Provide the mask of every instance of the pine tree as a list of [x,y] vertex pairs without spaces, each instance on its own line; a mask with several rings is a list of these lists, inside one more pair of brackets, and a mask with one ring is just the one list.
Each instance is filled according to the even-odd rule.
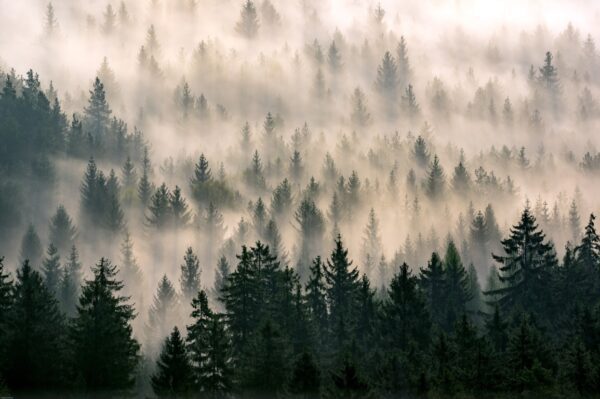
[[228,277],[231,271],[229,264],[225,256],[221,256],[218,261],[216,270],[215,271],[215,278],[213,287],[212,292],[213,297],[222,300],[224,292],[225,285],[226,287]]
[[433,321],[443,326],[445,313],[444,315],[446,289],[445,272],[443,263],[439,256],[436,252],[433,252],[426,268],[420,268],[420,283],[423,288],[428,304],[430,313]]
[[552,64],[553,57],[550,52],[546,52],[545,57],[544,66],[539,69],[540,76],[538,78],[538,83],[549,93],[553,95],[558,94],[560,87],[557,68]]
[[464,195],[468,193],[472,184],[471,179],[469,173],[465,167],[462,161],[454,168],[454,174],[452,178],[452,188],[459,194]]
[[453,326],[458,321],[459,317],[465,313],[467,304],[473,297],[472,287],[470,285],[470,281],[469,276],[463,265],[457,249],[453,241],[449,241],[444,259],[445,288],[446,318],[445,325],[448,329]]
[[327,288],[325,282],[325,267],[319,255],[313,261],[310,267],[310,274],[305,289],[306,293],[305,298],[310,322],[315,330],[318,341],[321,349],[325,346],[326,340],[326,336],[328,329]]
[[337,72],[341,69],[342,65],[341,56],[334,40],[331,44],[328,50],[328,64],[332,72]]
[[[171,325],[176,324],[177,316],[178,297],[172,284],[165,274],[158,283],[157,291],[154,297],[152,305],[148,312],[148,320],[147,331],[150,341],[152,350],[157,350],[156,345],[161,342],[168,333]],[[151,351],[151,355],[156,354]]]
[[201,205],[205,205],[210,199],[210,189],[213,179],[210,167],[208,161],[202,153],[194,167],[194,175],[192,178],[190,183],[192,192],[195,200]]
[[506,286],[495,290],[484,293],[488,295],[501,295],[497,302],[504,310],[519,306],[526,310],[532,311],[542,315],[549,314],[545,300],[550,295],[549,286],[551,279],[552,265],[549,261],[553,253],[552,245],[544,241],[546,236],[538,227],[535,220],[528,207],[526,207],[518,224],[512,227],[510,236],[501,242],[506,255],[502,256],[493,254],[494,260],[500,263],[500,280]]
[[52,37],[57,32],[58,26],[57,20],[55,14],[54,8],[51,2],[49,2],[46,7],[45,22],[45,31],[48,37]]
[[405,90],[405,94],[402,96],[403,108],[406,115],[412,120],[419,116],[420,112],[420,107],[417,102],[413,87],[410,83]]
[[85,109],[85,123],[90,131],[94,140],[103,141],[108,130],[110,120],[110,116],[112,112],[107,101],[104,86],[97,76],[93,84],[93,88],[90,92],[90,97],[88,101],[88,105]]
[[351,100],[352,106],[351,121],[355,126],[360,127],[366,127],[371,121],[371,116],[367,109],[367,105],[365,95],[359,87],[356,87],[353,93]]
[[412,72],[408,56],[408,51],[406,41],[404,37],[405,36],[401,36],[400,41],[397,48],[398,64],[398,69],[399,81],[402,87],[407,86],[408,82],[410,82],[412,77]]
[[138,196],[142,206],[144,207],[147,205],[154,190],[154,187],[151,181],[151,173],[152,173],[150,161],[148,148],[144,147],[142,162],[142,175],[139,181],[138,188]]
[[72,246],[77,236],[77,231],[71,219],[63,205],[59,205],[56,212],[50,221],[50,228],[49,239],[52,244],[54,244],[60,253],[65,254]]
[[287,178],[286,178],[277,186],[273,192],[271,201],[270,210],[271,215],[277,219],[280,222],[286,219],[289,214],[291,210],[293,200],[292,197],[292,189],[290,184]]
[[135,315],[133,307],[127,303],[128,298],[120,295],[123,285],[116,277],[118,270],[107,260],[103,257],[98,264],[92,269],[93,279],[85,282],[77,309],[77,314],[70,328],[70,334],[74,356],[74,369],[80,376],[87,390],[108,392],[126,390],[132,387],[135,377],[135,371],[139,357],[139,344],[133,337],[130,322],[134,319]]
[[193,379],[191,364],[186,349],[185,343],[177,327],[174,327],[169,337],[165,339],[163,347],[156,365],[158,371],[151,377],[151,382],[154,392],[158,397],[165,398],[173,398],[185,396],[191,392]]
[[2,360],[3,376],[8,386],[15,392],[47,392],[60,389],[64,383],[65,369],[64,321],[58,309],[56,301],[43,282],[41,275],[32,268],[26,259],[18,270],[12,294],[12,305],[8,313],[1,316],[6,316],[6,330],[4,330],[6,341],[5,352]]
[[44,282],[49,292],[56,298],[58,298],[59,289],[61,277],[61,271],[60,256],[56,247],[52,244],[50,244],[47,249],[46,254],[47,254],[46,258],[42,261],[42,269],[44,277]]
[[382,247],[381,238],[379,234],[379,221],[376,216],[373,208],[372,207],[369,213],[367,225],[364,230],[362,249],[365,269],[364,271],[367,275],[371,275],[371,274],[376,262],[380,257],[382,253]]
[[569,211],[569,225],[571,232],[571,238],[573,243],[579,241],[581,225],[580,222],[580,218],[578,209],[577,204],[574,199],[571,203]]
[[384,55],[381,65],[378,68],[377,73],[376,86],[380,94],[388,101],[395,102],[397,95],[397,90],[399,83],[398,68],[395,59],[388,50]]
[[33,224],[30,224],[26,232],[21,241],[20,258],[21,262],[29,259],[29,263],[35,267],[40,265],[40,261],[42,256],[42,246],[39,237]]
[[305,350],[296,361],[294,364],[291,379],[289,383],[289,389],[291,393],[305,398],[318,397],[320,391],[321,375],[319,368],[312,355]]
[[304,168],[302,164],[302,159],[299,151],[295,150],[290,161],[289,173],[292,181],[297,182],[301,180],[303,174]]
[[189,223],[191,219],[191,215],[186,201],[181,194],[181,190],[179,186],[175,186],[175,188],[169,196],[169,206],[171,210],[171,214],[172,218],[173,226],[177,229],[185,228]]
[[413,150],[412,154],[417,163],[419,167],[423,168],[430,164],[430,154],[425,140],[422,136],[418,136],[415,141]]
[[124,237],[121,246],[120,250],[121,254],[121,270],[123,273],[123,280],[128,286],[130,285],[139,284],[140,279],[142,275],[141,271],[135,257],[133,250],[133,241],[131,236],[128,230],[125,230]]
[[[14,285],[9,273],[6,271],[4,263],[4,257],[0,257],[0,372],[4,372],[5,368],[7,346],[8,340],[7,341],[8,328],[9,312],[11,309],[13,301],[13,293]],[[4,382],[2,381],[0,385]]]
[[190,302],[196,295],[200,288],[200,274],[201,272],[198,258],[194,253],[191,247],[188,247],[184,257],[184,264],[181,265],[181,276],[180,280],[182,296],[186,302]]
[[437,155],[435,155],[428,174],[426,185],[426,192],[429,198],[434,201],[441,199],[444,194],[445,188],[445,179],[444,172],[439,162]]
[[356,267],[352,267],[352,262],[348,258],[348,250],[343,247],[341,236],[338,235],[335,241],[335,246],[324,270],[325,279],[327,284],[327,297],[330,314],[330,324],[333,335],[333,340],[334,348],[341,349],[348,339],[355,325],[356,311],[356,299],[360,286],[359,273]]
[[324,232],[324,218],[322,213],[312,199],[304,198],[294,216],[295,221],[300,234],[301,242],[297,270],[301,279],[304,279],[310,262],[320,251],[322,247],[322,240]]
[[146,220],[149,226],[153,227],[159,230],[169,226],[172,219],[172,211],[169,200],[170,200],[171,194],[164,182],[155,192],[151,197],[148,207],[149,214],[146,216]]
[[257,35],[259,27],[257,12],[253,1],[249,0],[246,0],[242,8],[240,15],[240,19],[237,23],[235,28],[238,33],[247,38],[250,39],[254,38]]

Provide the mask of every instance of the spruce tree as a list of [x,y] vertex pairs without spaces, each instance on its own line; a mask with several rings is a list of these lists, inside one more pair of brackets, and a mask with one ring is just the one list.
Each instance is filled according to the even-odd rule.
[[117,267],[112,265],[107,259],[102,258],[96,266],[92,268],[93,278],[84,284],[77,309],[77,314],[70,327],[70,333],[71,343],[74,355],[73,366],[75,371],[81,379],[86,390],[92,391],[117,392],[127,391],[133,386],[135,379],[135,371],[138,363],[140,346],[133,336],[131,322],[135,316],[134,308],[128,304],[128,298],[120,295],[123,285],[117,278]]
[[171,210],[173,226],[177,229],[185,228],[189,223],[191,219],[191,215],[186,201],[181,194],[181,190],[177,185],[171,194],[170,193],[169,200],[169,206]]
[[453,241],[449,241],[444,259],[445,287],[446,318],[445,323],[446,328],[452,327],[459,319],[459,317],[465,313],[467,304],[473,297],[473,293],[469,276],[463,265],[457,249]]
[[220,300],[223,298],[224,291],[225,285],[226,287],[228,277],[231,272],[229,264],[226,257],[223,254],[219,259],[215,273],[215,277],[212,292],[213,297]]
[[170,398],[185,397],[192,391],[193,383],[193,377],[191,364],[186,349],[185,343],[177,327],[174,327],[170,335],[165,339],[163,347],[156,365],[157,370],[151,379],[151,383],[154,393],[161,398]]
[[376,86],[380,94],[388,101],[395,102],[397,95],[397,90],[399,83],[398,68],[395,59],[388,50],[384,55],[381,65],[378,68],[377,73]]
[[107,101],[104,86],[97,76],[90,92],[90,97],[88,101],[88,105],[85,109],[85,123],[93,136],[94,140],[100,140],[101,143],[105,138],[105,134],[107,133],[111,114],[112,112]]
[[21,242],[20,257],[21,263],[28,259],[30,264],[34,267],[39,267],[42,254],[42,247],[40,239],[33,224],[29,224],[29,225],[23,237]]
[[454,168],[454,173],[452,179],[452,187],[454,191],[461,195],[464,195],[468,193],[471,186],[471,179],[469,174],[462,161]]
[[367,105],[365,95],[359,87],[356,87],[353,92],[351,100],[352,106],[351,121],[355,126],[360,127],[364,127],[368,125],[371,121],[371,116],[367,109]]
[[444,320],[445,312],[446,280],[445,282],[446,275],[443,263],[439,256],[436,252],[433,252],[426,268],[420,268],[420,283],[423,289],[429,308],[432,320],[442,326],[445,325]]
[[445,179],[444,172],[439,162],[437,155],[435,155],[428,174],[426,184],[426,192],[429,198],[434,201],[439,200],[443,197],[445,190]]
[[235,28],[238,33],[249,39],[253,38],[258,34],[259,24],[256,8],[253,1],[249,0],[246,0],[242,8],[240,15],[240,19],[237,23]]
[[172,219],[172,210],[170,204],[170,200],[171,194],[164,182],[155,192],[151,197],[148,206],[148,214],[146,218],[148,225],[159,230],[170,226]]
[[325,279],[325,265],[318,255],[313,261],[310,267],[310,274],[305,289],[305,299],[309,320],[316,333],[316,337],[322,350],[327,342],[328,322],[329,314],[328,316],[327,289]]
[[184,257],[184,262],[181,266],[181,278],[180,276],[181,291],[184,301],[189,303],[195,297],[200,288],[200,275],[201,271],[198,257],[193,253],[192,247],[188,247]]
[[321,379],[321,374],[318,365],[310,352],[304,351],[296,361],[293,366],[292,375],[289,384],[289,389],[291,393],[307,399],[310,398],[318,397],[320,391]]
[[50,243],[54,244],[61,254],[66,255],[71,248],[77,236],[77,231],[71,219],[63,205],[59,205],[56,212],[50,221],[50,230],[49,237]]
[[142,175],[139,181],[138,186],[138,197],[143,208],[147,205],[154,190],[154,187],[151,181],[151,175],[152,171],[150,161],[148,147],[144,147],[142,162]]
[[335,241],[335,246],[324,270],[325,279],[327,283],[327,297],[330,314],[330,323],[332,334],[332,341],[335,349],[341,349],[347,342],[352,333],[355,326],[356,319],[357,297],[360,288],[359,273],[356,267],[352,267],[352,262],[348,258],[348,250],[343,247],[341,236],[338,236]]
[[60,389],[64,384],[65,372],[65,357],[66,349],[64,340],[65,324],[56,302],[53,296],[46,287],[40,274],[33,270],[27,259],[18,270],[12,294],[12,305],[8,313],[1,315],[6,316],[5,333],[6,343],[4,356],[2,362],[3,370],[2,374],[8,386],[15,392],[51,392]]
[[42,263],[42,270],[44,278],[44,282],[49,292],[56,298],[58,298],[58,296],[61,278],[61,271],[60,256],[56,247],[52,243],[47,247],[46,256]]
[[156,345],[160,343],[168,333],[170,326],[174,325],[178,317],[178,296],[171,282],[164,274],[159,282],[156,294],[154,295],[153,302],[148,312],[147,338],[150,340],[150,356],[155,355],[157,349]]
[[0,257],[0,374],[4,371],[5,367],[7,344],[8,323],[9,311],[11,310],[13,299],[13,282],[10,277],[10,274],[6,271],[4,263],[4,257]]

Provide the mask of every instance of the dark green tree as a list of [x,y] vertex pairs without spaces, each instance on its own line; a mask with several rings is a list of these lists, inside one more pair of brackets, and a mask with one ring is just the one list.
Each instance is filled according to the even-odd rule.
[[24,262],[25,260],[29,260],[29,263],[35,267],[41,266],[40,262],[42,255],[42,247],[40,239],[33,224],[30,224],[27,229],[22,239],[21,243],[20,256],[21,262]]
[[191,364],[186,349],[185,343],[177,327],[174,327],[170,335],[166,338],[161,352],[156,364],[157,370],[151,379],[151,384],[155,394],[159,397],[164,398],[171,398],[186,397],[192,390],[193,384],[193,377]]
[[180,278],[181,290],[183,297],[186,302],[190,302],[196,295],[200,288],[200,277],[201,271],[198,258],[194,253],[191,247],[188,247],[184,257],[184,262],[181,266],[181,276]]
[[59,291],[61,279],[61,271],[60,256],[56,247],[52,243],[47,247],[46,256],[42,263],[42,270],[44,278],[44,282],[49,292],[56,298],[58,298]]
[[66,255],[73,245],[77,235],[77,231],[70,216],[68,214],[64,206],[60,205],[50,221],[49,236],[50,243],[54,244],[61,254]]

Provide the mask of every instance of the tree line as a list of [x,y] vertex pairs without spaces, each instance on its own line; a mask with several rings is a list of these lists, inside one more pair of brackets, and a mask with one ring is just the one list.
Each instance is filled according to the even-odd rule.
[[[501,244],[502,252],[492,256],[499,265],[497,286],[483,291],[465,267],[453,241],[448,241],[445,254],[432,253],[427,265],[417,270],[404,263],[396,266],[389,285],[374,289],[367,275],[358,273],[339,234],[327,260],[318,256],[311,261],[307,282],[302,283],[296,271],[280,261],[268,246],[259,241],[252,247],[243,246],[232,271],[224,258],[220,263],[216,286],[208,292],[200,286],[198,260],[189,248],[182,266],[182,300],[191,303],[187,326],[172,325],[157,354],[151,373],[140,368],[145,351],[133,334],[131,323],[136,315],[131,299],[124,294],[117,266],[103,257],[92,269],[92,277],[82,283],[73,312],[66,313],[47,272],[51,265],[45,262],[40,273],[25,259],[13,278],[0,262],[0,347],[3,390],[13,393],[57,392],[120,393],[136,391],[145,372],[157,397],[332,397],[395,397],[408,394],[454,395],[533,392],[569,396],[594,394],[600,387],[600,313],[598,308],[600,276],[600,242],[592,214],[577,247],[568,246],[561,262],[528,206]],[[165,324],[175,309],[177,294],[166,277],[162,280],[152,308],[153,326]]]

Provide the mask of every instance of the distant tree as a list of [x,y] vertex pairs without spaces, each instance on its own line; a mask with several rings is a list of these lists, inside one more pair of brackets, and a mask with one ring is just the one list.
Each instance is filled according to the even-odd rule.
[[193,382],[192,370],[185,343],[177,327],[174,327],[169,337],[166,338],[159,358],[157,361],[157,372],[151,377],[151,382],[154,392],[158,397],[171,398],[186,396],[192,390]]
[[273,5],[270,0],[263,0],[260,6],[261,18],[264,26],[273,29],[279,27],[281,24],[281,17]]
[[48,37],[52,37],[56,32],[58,28],[58,23],[56,17],[54,8],[51,2],[49,2],[46,7],[45,22],[45,31]]
[[351,101],[352,103],[352,107],[351,120],[354,125],[360,127],[364,127],[368,125],[371,121],[371,116],[369,112],[368,112],[365,95],[359,87],[356,87],[353,93]]
[[173,225],[176,229],[184,228],[188,225],[191,219],[191,215],[186,201],[181,194],[181,190],[177,185],[171,194],[170,192],[169,201],[169,206],[171,210]]
[[437,155],[435,155],[429,171],[426,183],[426,193],[431,200],[440,200],[444,194],[445,190],[445,177],[444,172],[439,162]]
[[44,277],[44,282],[49,292],[56,298],[58,298],[61,276],[61,271],[60,256],[56,247],[51,243],[48,247],[46,253],[46,257],[42,263],[42,270]]
[[279,221],[286,220],[291,210],[293,200],[292,195],[292,189],[290,184],[287,178],[278,185],[273,192],[271,201],[270,210],[271,215]]
[[133,240],[128,230],[125,230],[124,237],[120,247],[121,259],[121,270],[123,273],[123,281],[127,284],[126,288],[131,285],[131,286],[139,282],[142,275],[140,268],[136,260],[133,249]]
[[26,232],[21,241],[20,258],[21,262],[24,262],[25,260],[29,260],[29,263],[35,267],[41,266],[40,262],[42,255],[42,247],[40,239],[33,224],[30,224],[28,227]]
[[151,342],[151,350],[150,354],[154,356],[159,348],[155,346],[162,342],[164,338],[168,333],[171,325],[175,324],[177,317],[178,296],[171,282],[164,274],[159,282],[158,287],[151,306],[148,313],[147,337]]
[[376,86],[379,92],[386,100],[394,102],[397,97],[397,90],[399,83],[398,68],[395,60],[389,51],[384,54],[381,65],[378,68],[377,73]]
[[148,148],[144,147],[142,162],[142,175],[139,181],[138,188],[138,196],[142,206],[144,207],[147,205],[154,190],[154,187],[151,181],[151,173],[152,173],[150,161]]
[[304,167],[302,163],[302,159],[299,151],[295,150],[290,160],[289,173],[292,180],[293,181],[297,182],[301,180],[304,171]]
[[50,221],[50,228],[49,239],[51,243],[55,245],[59,252],[65,254],[72,246],[77,236],[77,231],[73,223],[64,206],[60,205]]
[[155,192],[151,197],[148,207],[148,215],[146,216],[146,220],[149,226],[153,227],[159,230],[163,228],[169,227],[172,220],[172,211],[169,200],[170,200],[171,194],[164,182]]
[[91,133],[93,138],[101,143],[105,138],[109,126],[111,111],[108,103],[106,99],[106,94],[102,83],[99,78],[96,78],[94,82],[92,90],[90,92],[90,97],[88,101],[88,105],[85,109],[85,116],[84,123]]
[[430,154],[425,140],[422,136],[418,136],[415,141],[413,150],[412,154],[415,159],[417,163],[421,168],[425,167],[429,165],[430,159]]
[[236,32],[249,39],[253,38],[257,35],[259,28],[259,24],[257,12],[253,1],[247,0],[242,7],[240,15],[240,19],[237,23],[235,28]]
[[337,72],[341,69],[342,65],[341,56],[334,39],[331,44],[328,50],[328,56],[327,58],[329,67],[332,72]]
[[70,328],[70,334],[74,356],[74,370],[80,377],[86,389],[91,391],[118,392],[131,388],[135,380],[135,371],[139,358],[139,344],[133,337],[131,322],[135,316],[133,307],[127,303],[128,298],[120,295],[123,284],[116,279],[117,268],[103,257],[98,264],[92,269],[93,279],[85,282],[77,309],[77,313]]
[[420,107],[417,102],[413,87],[410,83],[405,90],[405,94],[402,97],[402,104],[405,114],[412,120],[419,116],[420,112]]
[[382,253],[382,244],[379,229],[379,221],[376,216],[374,209],[372,207],[369,213],[367,225],[364,230],[362,249],[364,272],[368,275],[372,275],[373,270],[376,265],[375,264],[379,259]]
[[468,193],[471,186],[471,178],[469,173],[465,167],[462,161],[454,168],[454,173],[452,179],[452,188],[459,194],[463,195]]
[[319,253],[322,246],[322,242],[324,231],[324,218],[322,213],[313,201],[305,198],[300,204],[294,216],[296,227],[300,234],[301,243],[297,270],[301,278],[304,279],[311,260]]
[[117,16],[112,7],[109,3],[106,7],[104,14],[104,21],[102,26],[102,30],[105,35],[109,35],[113,33],[116,27],[116,24]]
[[440,325],[445,325],[444,320],[445,316],[445,304],[446,286],[444,264],[437,253],[433,252],[426,268],[421,268],[420,271],[419,282],[423,289],[424,295],[427,301],[430,313],[433,321]]
[[399,82],[402,87],[407,86],[411,80],[412,76],[412,70],[409,62],[407,45],[404,36],[401,36],[400,41],[397,48],[397,53]]
[[191,299],[195,297],[200,288],[200,275],[201,271],[199,261],[197,257],[194,253],[191,247],[188,247],[184,257],[184,264],[181,265],[181,275],[180,280],[182,296],[186,302],[191,302]]
[[63,271],[59,289],[59,295],[58,295],[62,311],[69,317],[73,317],[75,314],[77,302],[80,292],[80,288],[83,281],[81,271],[81,265],[77,248],[73,245],[70,251],[66,262],[63,267]]
[[223,296],[224,292],[223,291],[225,286],[227,282],[228,277],[231,272],[229,264],[225,256],[221,256],[217,264],[217,267],[215,271],[215,276],[214,283],[212,291],[212,295],[216,298],[220,300]]
[[554,95],[558,94],[560,90],[560,86],[557,68],[552,64],[553,57],[550,52],[546,52],[545,57],[544,63],[543,67],[539,67],[539,74],[538,81],[542,88],[546,90],[550,94]]

